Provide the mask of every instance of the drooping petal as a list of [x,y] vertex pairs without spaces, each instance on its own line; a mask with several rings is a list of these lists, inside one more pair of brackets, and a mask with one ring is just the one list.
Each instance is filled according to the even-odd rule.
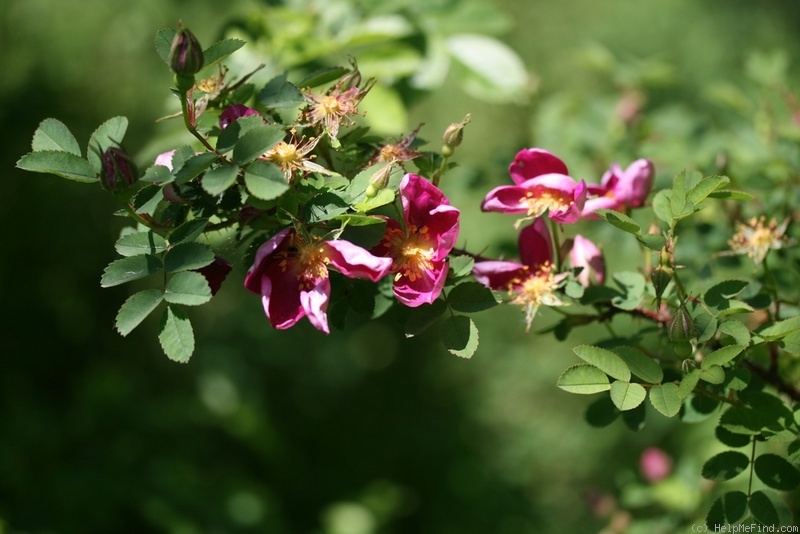
[[509,173],[513,181],[518,185],[527,180],[541,175],[551,173],[568,175],[568,170],[566,165],[562,160],[546,150],[538,148],[530,148],[519,151],[514,160],[509,167]]
[[431,269],[427,269],[414,276],[399,274],[393,286],[394,295],[400,302],[409,307],[417,307],[423,304],[429,304],[435,301],[441,293],[447,277],[449,266],[446,260],[433,265]]
[[269,239],[263,244],[257,250],[254,262],[248,271],[246,275],[244,284],[247,289],[254,293],[259,294],[261,291],[261,276],[264,270],[266,261],[281,244],[291,230],[290,227],[282,230]]
[[495,290],[508,289],[510,285],[531,276],[530,271],[527,266],[515,262],[505,261],[481,261],[474,264],[472,272],[476,280],[482,283],[488,287]]
[[552,236],[544,218],[537,218],[533,224],[527,226],[520,231],[518,242],[519,252],[522,263],[530,268],[531,272],[535,273],[547,264],[552,264],[553,256],[553,251]]
[[434,261],[444,260],[455,245],[460,229],[459,221],[460,213],[458,209],[449,205],[443,204],[431,211],[430,216],[425,225],[432,237],[436,242],[435,253],[433,257]]
[[266,315],[273,327],[277,329],[287,329],[295,325],[305,314],[299,298],[299,291],[296,284],[291,280],[282,280],[278,277],[272,278],[265,274],[261,279],[262,304]]
[[330,294],[330,279],[326,277],[322,279],[309,291],[302,291],[299,293],[301,305],[304,311],[306,316],[313,326],[326,334],[330,334],[328,323],[327,314],[326,312]]
[[331,264],[344,275],[351,278],[363,278],[376,282],[390,272],[392,265],[392,259],[387,257],[379,257],[372,254],[363,248],[344,240],[325,241],[326,254]]
[[573,242],[573,246],[569,254],[571,267],[582,267],[583,269],[577,277],[578,281],[585,287],[589,286],[593,280],[600,284],[604,283],[605,275],[605,263],[602,253],[592,241],[580,235],[576,235]]

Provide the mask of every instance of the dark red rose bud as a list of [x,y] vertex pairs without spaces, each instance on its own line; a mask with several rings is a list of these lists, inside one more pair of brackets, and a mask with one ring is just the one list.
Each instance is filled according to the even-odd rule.
[[121,191],[128,188],[136,182],[138,178],[138,171],[133,161],[127,153],[121,147],[109,147],[101,156],[101,185],[107,189],[114,191]]
[[232,265],[226,260],[216,255],[214,262],[195,271],[205,276],[211,290],[212,296],[216,294],[227,276],[232,270]]
[[198,72],[203,67],[204,63],[203,49],[196,37],[186,28],[180,27],[172,41],[168,59],[171,70],[176,74],[182,76],[192,76]]

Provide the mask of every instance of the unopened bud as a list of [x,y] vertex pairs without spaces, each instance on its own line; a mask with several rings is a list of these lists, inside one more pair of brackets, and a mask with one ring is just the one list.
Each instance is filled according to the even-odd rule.
[[676,311],[669,328],[669,336],[672,341],[687,341],[695,337],[696,333],[693,319],[685,308],[682,306]]
[[176,75],[193,77],[204,65],[204,59],[203,50],[199,42],[191,31],[179,25],[179,28],[172,41],[169,54],[168,61],[170,68]]
[[671,267],[667,266],[657,266],[651,273],[651,280],[654,287],[656,298],[660,300],[665,290],[672,278],[673,271]]
[[374,198],[380,190],[384,189],[387,185],[393,169],[394,163],[390,163],[374,173],[370,180],[365,192],[366,198]]
[[442,154],[446,156],[452,155],[454,149],[462,143],[463,137],[463,131],[465,127],[471,120],[471,114],[467,114],[462,122],[450,124],[446,129],[443,135],[443,140],[444,144],[442,148]]
[[138,179],[138,171],[133,161],[130,157],[122,148],[112,146],[105,151],[101,156],[101,185],[108,190],[116,192],[126,189],[135,183]]

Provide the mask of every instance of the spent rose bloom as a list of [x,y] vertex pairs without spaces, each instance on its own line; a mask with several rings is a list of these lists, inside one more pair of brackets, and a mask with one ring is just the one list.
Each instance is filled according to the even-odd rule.
[[440,190],[426,179],[414,174],[405,174],[399,188],[403,209],[404,226],[392,219],[386,219],[387,228],[382,240],[374,250],[375,254],[392,258],[391,272],[395,273],[394,294],[399,301],[410,307],[416,307],[426,303],[432,303],[440,295],[446,279],[449,267],[447,257],[454,245],[459,231],[459,210],[452,206]]
[[577,279],[582,286],[587,287],[592,283],[603,284],[605,277],[605,264],[603,254],[592,241],[580,235],[576,235],[573,240],[573,245],[570,251],[569,256],[570,264],[573,268],[578,267],[584,268],[578,275]]
[[654,166],[648,159],[638,159],[632,163],[623,171],[617,163],[612,164],[610,168],[602,177],[601,184],[587,186],[590,197],[586,200],[582,213],[582,218],[599,218],[594,212],[598,209],[610,209],[618,211],[624,211],[630,208],[642,207],[653,185],[654,175]]
[[552,238],[545,220],[540,217],[532,224],[522,229],[519,236],[519,250],[521,263],[506,261],[486,261],[476,262],[473,268],[473,274],[478,281],[495,290],[506,290],[511,298],[511,303],[522,306],[526,316],[526,332],[530,330],[531,323],[541,305],[554,306],[565,305],[555,292],[568,273],[553,274],[553,247]]
[[516,185],[508,186],[500,186],[490,191],[486,196],[480,209],[488,211],[512,214],[525,214],[527,218],[537,218],[547,212],[549,218],[555,222],[566,224],[573,223],[580,219],[587,192],[585,181],[576,182],[568,173],[566,165],[557,157],[543,149],[532,148],[520,151],[509,167],[509,172]]
[[327,334],[329,330],[326,312],[330,294],[329,267],[334,267],[347,277],[368,279],[374,282],[387,275],[392,265],[391,259],[376,257],[364,249],[345,240],[335,240],[327,241],[316,238],[307,238],[288,227],[267,240],[257,251],[254,263],[247,273],[244,285],[249,291],[261,295],[264,310],[272,325],[278,329],[288,329],[305,315],[314,327]]

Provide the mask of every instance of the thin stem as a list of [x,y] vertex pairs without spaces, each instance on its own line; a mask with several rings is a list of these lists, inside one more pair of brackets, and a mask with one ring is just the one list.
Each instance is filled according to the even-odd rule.
[[448,159],[448,156],[443,156],[439,169],[434,173],[432,180],[433,185],[438,187],[439,181],[445,170]]
[[181,93],[180,98],[183,118],[185,126],[189,132],[199,140],[205,148],[212,152],[216,153],[216,151],[202,135],[197,131],[189,114],[189,107],[187,95],[189,93]]
[[752,491],[752,487],[754,468],[754,462],[756,446],[756,439],[754,435],[751,439],[752,443],[751,450],[750,466],[750,470],[748,486],[748,500],[751,495]]
[[556,259],[556,263],[555,267],[557,272],[560,269],[562,261],[562,255],[560,237],[559,232],[559,228],[558,224],[553,221],[548,219],[550,226],[553,243],[554,251],[553,257]]

